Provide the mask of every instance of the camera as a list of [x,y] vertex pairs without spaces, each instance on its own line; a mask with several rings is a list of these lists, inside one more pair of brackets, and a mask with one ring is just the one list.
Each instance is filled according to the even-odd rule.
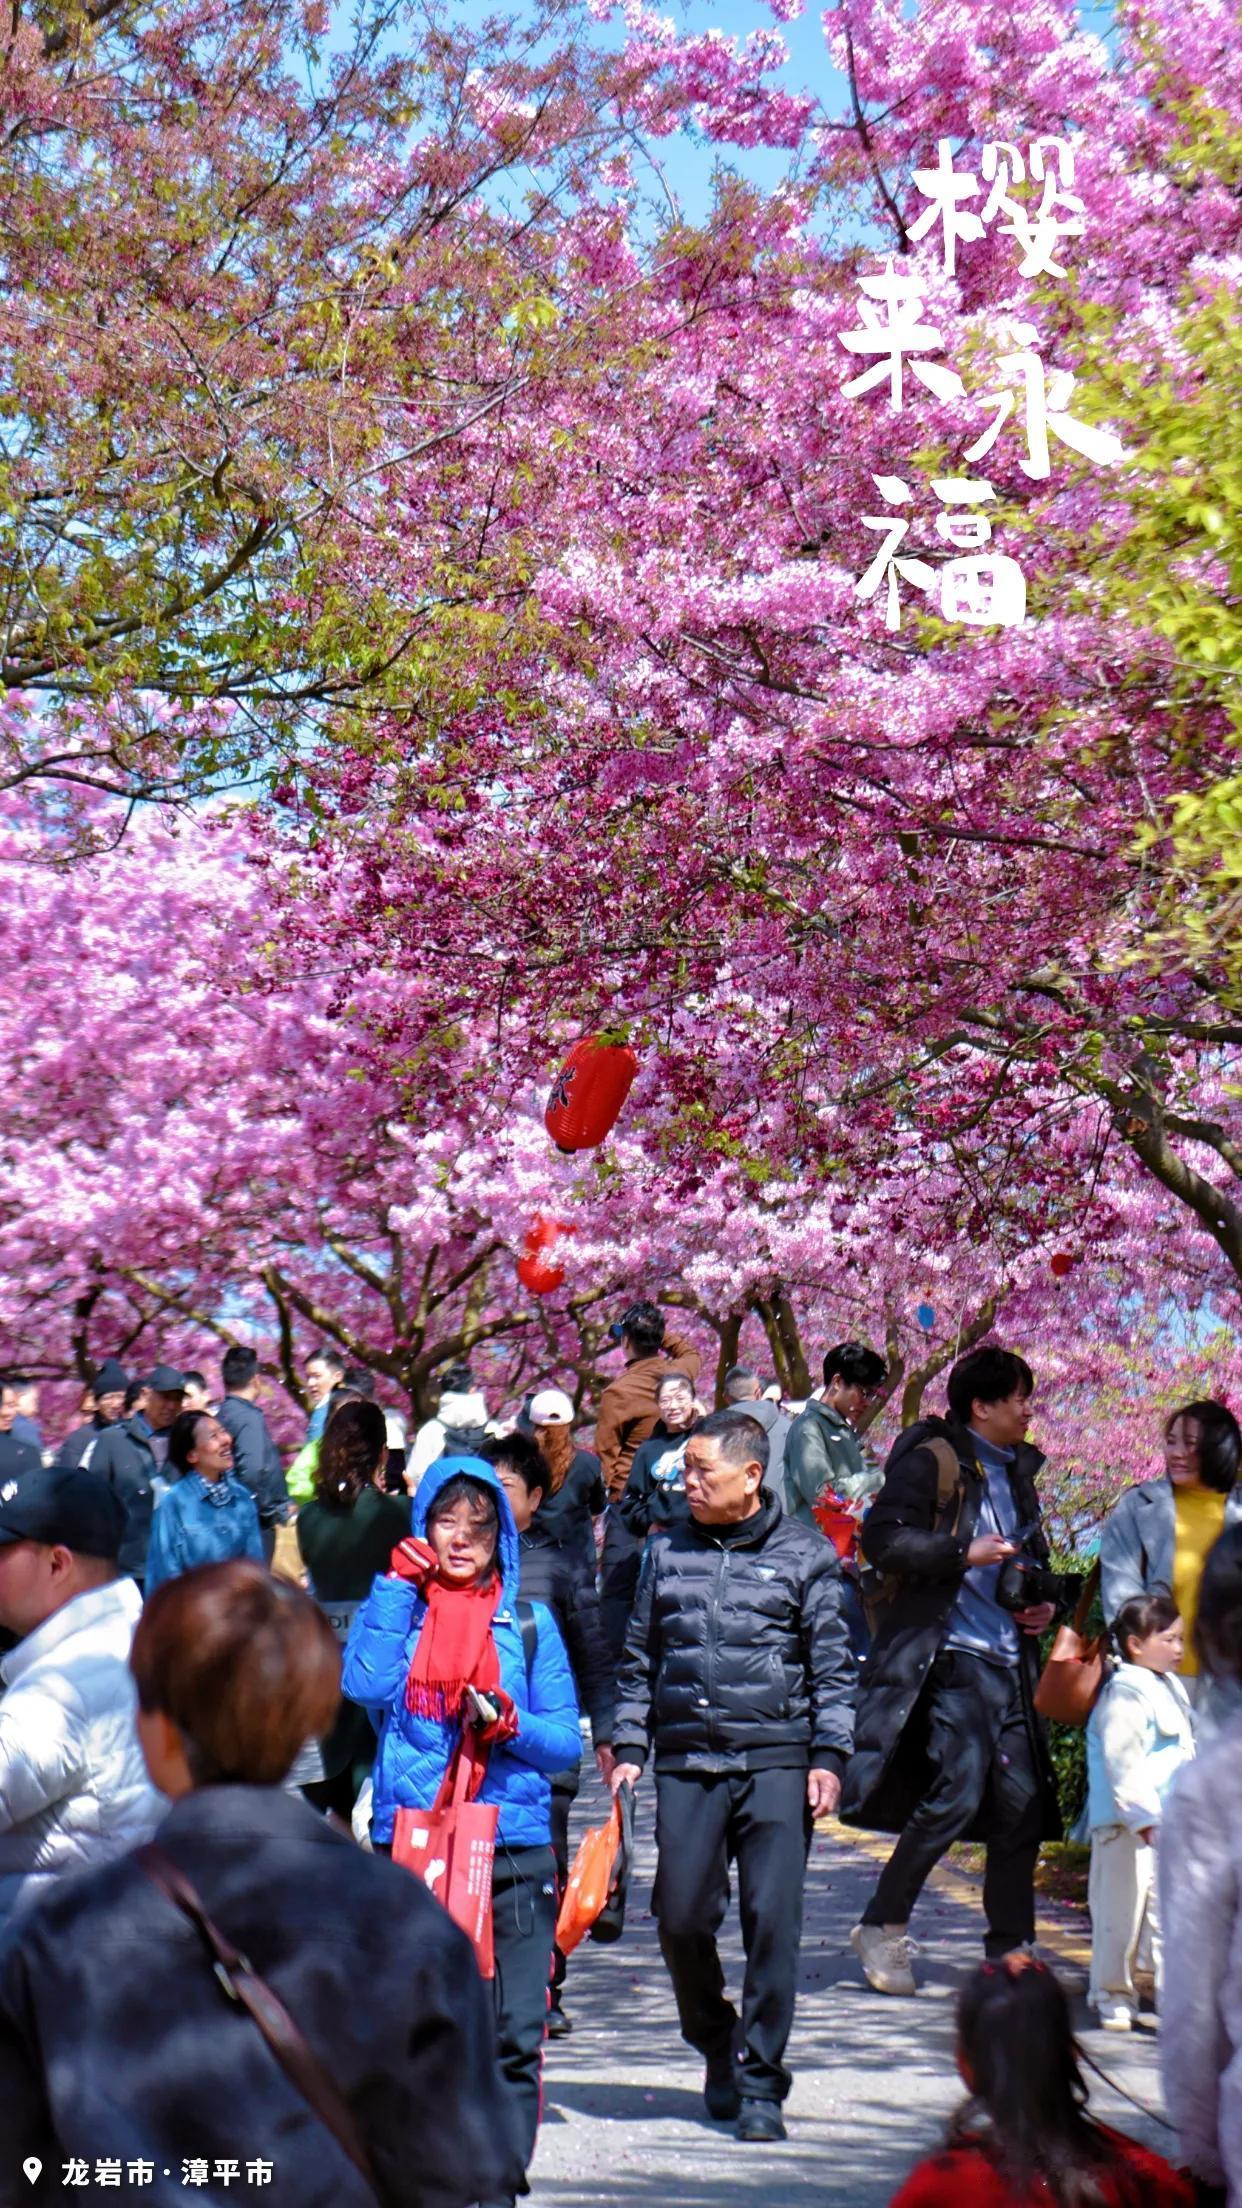
[[1018,1613],[1050,1603],[1059,1607],[1076,1600],[1082,1584],[1081,1576],[1061,1574],[1038,1558],[1020,1552],[1002,1563],[996,1589],[996,1602],[1007,1612]]
[[1060,1578],[1049,1567],[1035,1558],[1022,1553],[1004,1560],[997,1580],[995,1599],[1002,1608],[1011,1613],[1022,1612],[1050,1601],[1057,1602],[1060,1594]]

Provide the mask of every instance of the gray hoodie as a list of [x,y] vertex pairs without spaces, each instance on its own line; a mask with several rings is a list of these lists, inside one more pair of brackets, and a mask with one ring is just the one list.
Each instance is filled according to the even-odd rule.
[[764,1484],[772,1487],[777,1494],[783,1496],[785,1489],[785,1453],[792,1422],[777,1404],[766,1398],[741,1401],[731,1407],[742,1411],[756,1419],[768,1435],[769,1447],[769,1460]]

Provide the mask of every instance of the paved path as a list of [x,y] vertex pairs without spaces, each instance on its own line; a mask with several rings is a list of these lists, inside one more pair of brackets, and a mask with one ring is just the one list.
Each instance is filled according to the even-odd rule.
[[[885,1847],[836,1828],[817,1836],[812,1851],[798,2013],[789,2055],[796,2079],[787,2110],[789,2142],[775,2147],[743,2146],[704,2117],[700,2061],[679,2038],[670,1992],[649,1915],[651,1787],[641,1788],[639,1826],[644,1861],[624,1940],[610,1949],[585,1943],[571,1963],[565,2003],[576,2023],[572,2038],[550,2045],[545,2073],[545,2121],[532,2174],[532,2208],[582,2208],[604,2201],[620,2208],[704,2208],[752,2202],[765,2208],[882,2208],[912,2163],[936,2141],[946,2116],[961,2097],[952,2065],[952,2003],[956,1986],[981,1955],[979,1917],[971,1880],[946,1869],[924,1896],[913,1928],[922,1947],[917,1968],[924,1989],[915,2003],[877,1996],[866,1987],[846,1941]],[[1122,2038],[1092,2030],[1084,2007],[1078,2016],[1086,2048],[1146,2106],[1160,2106],[1156,2043],[1146,2031]],[[1085,1982],[1084,1919],[1063,1907],[1041,1917],[1041,1939],[1080,1998]],[[1162,2152],[1169,2149],[1168,2135],[1094,2080],[1095,2112]],[[732,1993],[740,1983],[740,1945],[732,1912],[722,1943]],[[593,1792],[587,1807],[591,1822],[603,1815],[603,1796]]]

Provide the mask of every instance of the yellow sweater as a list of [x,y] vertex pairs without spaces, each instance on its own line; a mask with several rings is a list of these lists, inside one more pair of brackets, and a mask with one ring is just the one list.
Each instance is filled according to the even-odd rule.
[[1180,1669],[1184,1677],[1198,1674],[1199,1664],[1192,1642],[1199,1601],[1200,1584],[1207,1553],[1223,1530],[1227,1497],[1207,1487],[1178,1487],[1174,1487],[1175,1517],[1175,1539],[1172,1592],[1185,1624],[1186,1650]]

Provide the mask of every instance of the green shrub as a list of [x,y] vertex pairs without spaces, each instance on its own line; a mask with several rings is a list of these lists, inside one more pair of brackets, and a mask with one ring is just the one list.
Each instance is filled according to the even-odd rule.
[[1070,1834],[1085,1803],[1087,1786],[1085,1729],[1050,1723],[1047,1728],[1051,1758],[1056,1780],[1058,1799],[1065,1832]]

